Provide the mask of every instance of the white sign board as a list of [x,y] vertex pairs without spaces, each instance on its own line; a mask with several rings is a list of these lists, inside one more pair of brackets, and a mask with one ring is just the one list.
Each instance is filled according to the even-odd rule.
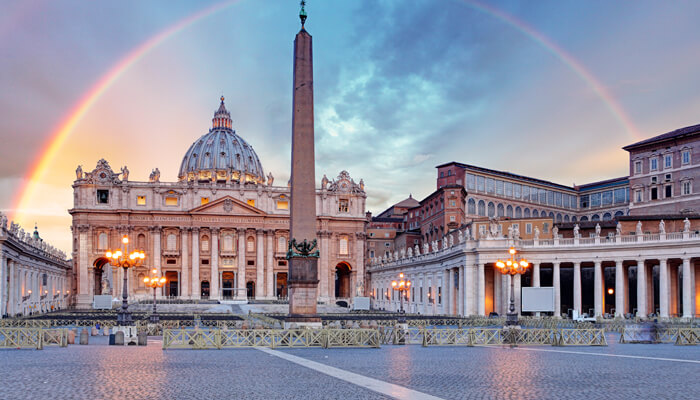
[[109,295],[95,295],[93,298],[93,309],[111,309],[112,307],[112,297]]
[[353,310],[369,310],[370,308],[370,298],[368,297],[354,297],[353,300]]
[[553,287],[522,287],[522,312],[553,312],[554,310],[555,296]]

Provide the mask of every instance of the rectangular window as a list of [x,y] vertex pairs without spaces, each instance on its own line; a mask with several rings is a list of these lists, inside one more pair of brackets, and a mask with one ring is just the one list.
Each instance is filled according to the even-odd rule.
[[513,184],[513,190],[514,196],[516,199],[520,199],[521,197],[521,185],[519,184]]
[[641,174],[642,172],[642,161],[635,161],[634,166],[634,173],[637,174]]
[[642,202],[643,195],[641,189],[637,189],[636,191],[635,189],[635,203],[637,203]]
[[456,205],[456,202],[453,200],[450,201],[450,206],[453,207],[457,206]]
[[505,182],[505,195],[508,197],[513,197],[513,184],[510,182]]
[[656,187],[652,187],[654,188],[651,188],[651,195],[650,199],[653,200],[657,200],[658,198],[658,189]]
[[689,181],[685,181],[681,183],[682,187],[682,195],[687,195],[691,194],[691,182]]
[[681,154],[682,164],[685,165],[690,163],[690,150],[683,150]]
[[146,196],[137,196],[137,205],[145,205],[146,203]]
[[374,250],[370,250],[370,258],[374,258],[375,256]]
[[547,223],[543,223],[543,233],[548,233],[549,228],[549,224]]
[[177,206],[178,204],[178,198],[176,197],[172,197],[168,196],[170,197],[166,197],[165,201],[165,205],[168,206]]
[[537,202],[538,200],[538,193],[539,193],[537,188],[531,187],[530,190],[530,200],[533,202]]
[[626,202],[626,189],[624,188],[614,189],[614,202],[617,204]]
[[453,215],[451,215],[450,218],[450,222],[454,222],[456,221],[456,217]]
[[247,204],[253,207],[255,207],[256,201],[255,203],[255,199],[248,199],[247,202]]
[[98,204],[108,204],[109,202],[109,190],[97,190],[97,200]]
[[554,192],[548,190],[547,193],[547,204],[550,205],[555,205],[554,196]]
[[347,213],[349,209],[348,199],[340,199],[339,202],[338,211],[343,213]]
[[487,193],[493,194],[495,190],[495,180],[492,178],[487,178],[486,183],[486,189]]
[[467,174],[466,177],[467,189],[470,190],[475,190],[476,180],[476,179],[475,175],[471,174]]
[[613,192],[611,191],[604,191],[606,192],[602,192],[602,205],[610,205],[612,204],[613,196]]
[[590,196],[588,195],[582,195],[580,198],[580,208],[588,208],[590,204],[589,202]]
[[666,185],[665,188],[665,198],[671,198],[672,196],[672,185]]
[[668,154],[664,155],[664,168],[672,168],[672,156],[671,154]]
[[485,178],[482,176],[477,176],[477,191],[482,192],[486,191],[485,190]]
[[282,210],[287,210],[288,208],[288,201],[286,201],[278,200],[276,203],[276,208]]
[[209,197],[201,197],[201,205],[204,205],[209,203],[210,201]]
[[562,205],[562,193],[558,192],[555,192],[555,205],[561,207]]
[[655,171],[658,170],[658,159],[656,158],[651,158],[650,161],[650,169],[651,171]]
[[496,180],[496,194],[502,196],[504,193],[504,182],[500,180]]
[[592,207],[599,207],[601,204],[601,193],[595,193],[590,195],[590,200],[591,198],[590,205]]
[[531,234],[532,232],[532,224],[530,223],[526,223],[526,232],[527,234]]
[[528,201],[529,201],[530,191],[528,186],[522,186],[522,199]]
[[539,194],[539,202],[542,204],[547,204],[547,191],[543,189],[540,189],[538,190]]
[[209,265],[209,259],[202,259],[201,262],[202,265]]

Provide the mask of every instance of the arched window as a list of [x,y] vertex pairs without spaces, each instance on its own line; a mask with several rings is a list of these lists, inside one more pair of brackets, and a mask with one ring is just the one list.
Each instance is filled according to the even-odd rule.
[[469,198],[468,203],[468,211],[467,213],[471,215],[475,215],[476,213],[476,203],[474,199],[473,198]]
[[591,216],[591,221],[598,221],[600,220],[600,216],[597,214],[593,214],[595,215]]
[[573,222],[577,222],[577,218],[576,216],[572,216],[571,221]]
[[615,213],[615,218],[619,217],[624,216],[624,212],[622,211],[618,211],[616,212]]
[[481,216],[486,216],[485,202],[482,200],[480,200],[478,204],[478,215]]
[[[554,221],[555,216],[553,212],[549,212],[549,218],[552,218]],[[543,215],[545,215],[545,211],[543,211],[541,215],[545,216]]]
[[177,247],[176,240],[177,239],[175,234],[169,234],[167,237],[167,241],[166,245],[167,250],[172,251],[176,250]]
[[513,218],[513,207],[510,205],[509,204],[506,208],[506,216],[509,217]]
[[531,217],[531,213],[529,208],[525,208],[523,213],[523,217],[525,218],[529,218]]
[[490,202],[488,204],[488,216],[490,217],[494,217],[495,215],[495,208],[494,203]]
[[612,217],[611,213],[607,212],[605,214],[604,212],[603,219],[605,221],[607,221],[612,219]]
[[234,238],[232,234],[225,234],[223,238],[223,251],[228,252],[233,252],[234,250]]
[[146,248],[146,238],[144,234],[139,234],[137,238],[137,245],[139,250],[145,250]]
[[104,250],[108,249],[108,235],[104,232],[99,234],[98,242],[98,246],[99,250]]
[[504,215],[504,206],[502,204],[498,204],[497,207],[497,216],[499,217],[503,217]]
[[246,251],[249,252],[254,252],[255,250],[255,241],[253,237],[251,235],[247,240],[247,244]]
[[562,214],[558,213],[556,216],[556,221],[558,222],[562,222]]
[[582,216],[580,220],[581,222],[585,222],[588,221],[588,217],[586,216]]
[[532,215],[533,215],[534,218],[539,218],[539,212],[538,210],[534,210]]
[[282,236],[278,238],[277,251],[280,252],[286,252],[287,250],[287,242],[286,237]]
[[515,212],[514,214],[515,218],[522,218],[522,210],[520,206],[518,206],[515,208]]
[[570,220],[570,219],[569,215],[565,215],[564,218],[564,222],[569,222]]
[[206,235],[205,235],[201,237],[201,250],[207,252],[205,251],[209,251],[209,237]]
[[342,255],[347,255],[348,253],[348,237],[346,236],[341,236],[339,240],[339,254]]

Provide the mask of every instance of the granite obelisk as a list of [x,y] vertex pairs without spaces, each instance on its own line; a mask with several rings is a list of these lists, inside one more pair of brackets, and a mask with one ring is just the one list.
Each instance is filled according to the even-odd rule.
[[288,287],[289,291],[289,314],[286,322],[307,325],[321,324],[317,313],[318,261],[319,254],[316,237],[316,214],[314,129],[312,37],[305,29],[304,24],[306,19],[305,2],[302,0],[300,16],[302,26],[294,41],[293,113],[292,130],[290,238],[287,256],[289,263]]

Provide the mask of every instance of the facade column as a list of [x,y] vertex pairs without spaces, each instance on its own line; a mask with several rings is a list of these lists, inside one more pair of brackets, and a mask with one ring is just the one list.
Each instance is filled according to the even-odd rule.
[[469,265],[465,267],[465,278],[466,300],[466,310],[465,314],[471,316],[477,314],[477,293],[476,270],[476,265]]
[[[157,226],[152,228],[152,250],[151,259],[152,267],[148,269],[153,268],[157,270],[157,275],[160,276],[162,275],[162,271],[161,264],[162,260],[161,255],[161,227]],[[157,298],[162,298],[165,288],[156,289]],[[132,289],[134,288],[133,281],[129,279],[128,285],[129,283]]]
[[624,269],[623,260],[616,260],[615,279],[615,317],[623,317],[625,313],[625,301],[626,297],[624,280],[625,282],[625,273]]
[[646,280],[645,259],[638,259],[637,262],[637,317],[645,317],[647,314],[647,306],[646,292],[647,287]]
[[465,312],[464,303],[466,295],[464,289],[464,266],[460,266],[458,269],[458,297],[457,301],[458,307],[458,311],[460,316],[465,316]]
[[[532,287],[540,287],[540,266],[539,262],[535,262],[537,263],[532,263],[533,265],[532,283]],[[539,311],[534,313],[536,317],[540,317],[541,313]]]
[[553,263],[553,285],[555,292],[555,306],[554,317],[557,318],[561,317],[561,296],[560,273],[560,264],[558,261]]
[[220,300],[219,279],[220,278],[219,271],[219,236],[220,228],[211,228],[211,255],[210,264],[211,270],[210,293],[210,299]]
[[319,236],[321,244],[320,248],[319,272],[319,281],[320,293],[319,297],[329,302],[335,297],[335,288],[330,286],[335,283],[330,277],[333,270],[332,266],[329,265],[329,257],[330,251],[329,246],[330,232],[326,231],[322,231]]
[[582,313],[582,293],[581,270],[581,263],[577,261],[578,262],[574,262],[573,269],[573,305],[575,310],[580,317]]
[[[89,248],[88,237],[90,233],[88,225],[78,225],[79,237],[79,251],[78,270],[77,307],[80,308],[89,308],[91,304],[92,298],[89,293],[89,282],[88,273],[89,267],[88,252]],[[123,268],[119,268],[120,272]]]
[[437,273],[433,273],[432,275],[431,273],[432,301],[433,299],[431,310],[432,315],[436,315],[437,313],[438,301],[438,275]]
[[602,266],[602,262],[597,259],[594,263],[594,303],[595,317],[602,316],[604,309],[604,300],[603,293],[604,289],[603,284],[604,282]]
[[267,237],[266,256],[265,263],[266,261],[266,284],[265,297],[268,299],[275,299],[274,288],[274,258],[275,240],[274,230],[267,230],[266,233]]
[[[7,279],[8,270],[7,266],[8,262],[5,254],[0,253],[0,319],[2,319],[4,314],[9,314],[7,311],[7,306],[9,302],[9,296],[7,296],[8,289],[7,286],[8,277]],[[0,226],[0,230],[4,227]]]
[[502,301],[502,295],[500,289],[501,285],[502,275],[497,268],[493,268],[493,295],[494,299],[493,306],[493,311],[500,314],[500,309]]
[[449,308],[450,301],[449,298],[449,269],[443,269],[442,274],[442,315],[450,315]]
[[486,264],[480,262],[477,266],[477,311],[477,315],[484,316],[485,314],[485,290],[486,286],[485,277],[485,270]]
[[659,294],[660,316],[662,318],[669,318],[669,271],[668,264],[666,259],[659,259]]
[[515,280],[514,283],[514,293],[515,309],[516,313],[520,316],[521,314],[521,310],[522,306],[521,301],[521,288],[522,282],[521,278],[522,276],[521,274],[512,275]]
[[256,299],[264,299],[264,236],[263,238],[264,231],[261,229],[257,229],[256,232],[257,243],[256,250],[256,273],[255,296]]
[[192,228],[191,234],[192,250],[191,258],[192,264],[191,297],[194,299],[201,299],[201,288],[200,277],[199,264],[200,260],[199,249],[199,228],[195,227],[196,228]]
[[451,268],[447,270],[448,272],[447,278],[448,286],[446,292],[449,300],[447,308],[447,314],[452,315],[456,314],[454,304],[454,272],[452,268]]
[[692,296],[693,290],[694,281],[692,279],[691,267],[690,258],[683,258],[682,261],[682,310],[682,314],[683,318],[690,318],[694,317],[693,305],[694,297]]
[[[365,275],[365,268],[364,264],[365,252],[364,246],[365,240],[365,232],[357,232],[355,235],[355,262],[356,266],[355,287],[356,288],[361,284],[362,288],[362,292],[358,294],[363,297],[366,295],[365,290],[366,282],[364,281]],[[357,289],[351,295],[351,297],[358,296]],[[319,265],[319,268],[327,268],[327,267]]]
[[245,228],[239,228],[237,231],[238,236],[237,257],[237,285],[238,290],[236,290],[235,297],[237,299],[245,299],[247,295],[245,291],[240,289],[246,289],[246,279],[245,275],[246,271],[246,262],[245,258],[246,252],[246,232]]
[[188,246],[189,236],[188,238],[190,229],[186,227],[180,227],[181,243],[180,255],[181,263],[181,271],[180,278],[181,276],[180,289],[180,298],[190,298],[190,282],[189,259]]

